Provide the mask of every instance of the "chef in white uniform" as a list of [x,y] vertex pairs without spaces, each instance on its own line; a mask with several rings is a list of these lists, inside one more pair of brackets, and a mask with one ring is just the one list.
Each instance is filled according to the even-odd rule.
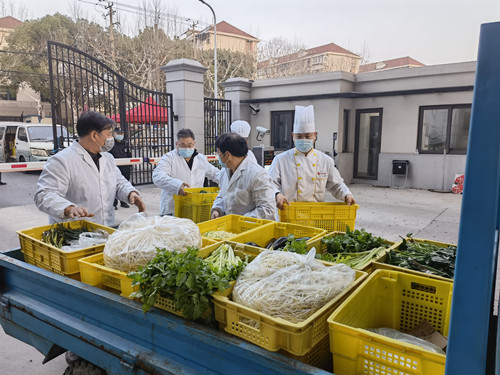
[[[235,133],[246,139],[247,145],[248,147],[248,140],[251,129],[250,123],[249,125],[248,122],[241,120],[236,120],[231,124],[230,128],[232,133]],[[255,156],[252,150],[251,151],[249,147],[249,150],[247,154],[247,157],[252,161],[256,163],[257,163],[256,157]]]
[[167,214],[174,215],[174,203],[173,196],[177,194],[180,195],[186,195],[184,188],[188,187],[195,188],[199,188],[203,187],[205,177],[212,181],[219,183],[220,175],[221,171],[209,163],[205,155],[197,152],[194,133],[189,129],[181,129],[177,134],[176,148],[162,156],[162,158],[153,172],[153,182],[157,187],[162,189],[160,204],[160,214],[163,215]]
[[215,143],[221,166],[227,170],[222,176],[220,183],[220,191],[213,204],[211,214],[212,219],[229,214],[234,214],[264,219],[273,220],[275,212],[275,201],[274,194],[275,190],[271,179],[264,168],[251,161],[247,155],[248,149],[246,142],[242,137],[234,133],[225,133],[218,137]]
[[334,164],[334,160],[322,152],[314,149],[314,144],[317,134],[315,129],[314,114],[314,109],[312,105],[306,107],[296,105],[292,137],[296,148],[291,149],[276,156],[273,161],[268,172],[276,188],[275,193],[276,204],[279,209],[283,209],[290,202],[324,202],[325,189],[330,191],[335,198],[350,205],[355,203],[355,199],[343,180]]
[[113,128],[115,124],[113,120],[97,112],[89,111],[82,114],[77,122],[76,128],[80,139],[73,142],[71,146],[50,157],[46,163],[39,178],[34,200],[38,208],[49,215],[49,223],[86,218],[84,219],[108,226],[115,226],[115,212],[113,204],[116,195],[118,199],[137,206],[140,212],[145,211],[145,205],[138,192],[122,174],[115,163],[114,157],[108,152],[114,145]]

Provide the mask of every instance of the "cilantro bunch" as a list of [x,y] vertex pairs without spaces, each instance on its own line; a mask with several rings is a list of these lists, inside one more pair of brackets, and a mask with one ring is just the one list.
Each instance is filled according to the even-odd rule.
[[203,259],[198,257],[198,249],[190,247],[185,253],[168,251],[164,249],[157,249],[157,256],[143,267],[139,267],[138,271],[129,273],[128,277],[133,280],[132,286],[139,285],[139,291],[133,293],[130,297],[142,299],[144,313],[153,307],[159,294],[174,301],[176,310],[180,310],[187,319],[196,320],[210,307],[210,296],[216,291],[222,291],[230,287],[229,282],[214,271]]

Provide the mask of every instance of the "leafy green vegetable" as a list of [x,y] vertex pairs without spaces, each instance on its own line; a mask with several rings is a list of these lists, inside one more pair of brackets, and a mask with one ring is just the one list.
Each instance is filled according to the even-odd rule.
[[301,254],[306,254],[307,252],[307,240],[302,240],[296,239],[295,235],[291,234],[287,235],[287,239],[286,243],[284,247],[280,249],[276,249],[274,250],[278,250],[294,252]]
[[386,249],[386,247],[382,246],[367,251],[354,253],[340,253],[332,254],[328,253],[322,254],[317,254],[316,258],[326,261],[336,263],[342,263],[347,265],[355,269],[362,269],[367,265],[382,251]]
[[229,281],[236,280],[241,272],[246,266],[247,262],[242,260],[240,257],[235,255],[232,247],[228,244],[221,244],[209,257],[205,258],[205,262],[207,262],[212,269],[216,273],[223,278]]
[[322,241],[327,247],[327,252],[331,254],[342,253],[357,253],[371,250],[380,247],[388,247],[383,238],[373,236],[371,233],[366,232],[364,229],[351,231],[348,228],[345,234],[327,237],[323,237]]
[[132,286],[139,285],[139,291],[133,293],[130,297],[143,299],[143,312],[148,311],[154,305],[159,294],[174,301],[176,310],[180,310],[187,319],[196,320],[211,306],[210,296],[216,291],[222,291],[230,287],[229,282],[212,270],[208,263],[198,256],[198,249],[189,247],[185,253],[167,251],[166,249],[157,249],[157,256],[144,267],[139,267],[138,271],[129,273],[128,277],[133,280]]
[[387,255],[385,263],[409,269],[449,278],[453,278],[454,274],[456,255],[456,246],[451,245],[447,247],[440,247],[434,244],[425,242],[418,242],[414,239],[410,237],[404,239],[398,249],[391,250]]
[[70,245],[70,241],[75,240],[79,240],[80,233],[88,232],[92,230],[87,227],[87,222],[82,222],[82,226],[79,228],[75,228],[73,229],[67,226],[63,223],[55,223],[51,225],[50,229],[42,233],[41,241],[49,244],[59,248]]

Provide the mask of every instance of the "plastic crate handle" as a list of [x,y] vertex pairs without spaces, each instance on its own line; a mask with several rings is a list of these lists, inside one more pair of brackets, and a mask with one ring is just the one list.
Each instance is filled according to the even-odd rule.
[[[261,328],[260,330],[261,325],[260,321],[257,320],[241,314],[239,314],[238,317],[238,324],[254,331],[258,333],[261,333]],[[253,321],[257,327],[250,325]]]

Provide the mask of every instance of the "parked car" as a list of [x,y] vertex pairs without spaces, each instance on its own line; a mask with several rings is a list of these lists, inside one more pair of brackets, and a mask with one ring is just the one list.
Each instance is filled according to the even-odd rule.
[[[19,122],[0,122],[0,162],[13,162],[46,161],[50,156],[54,154],[53,131],[52,125],[46,124],[35,124]],[[59,147],[69,147],[69,134],[66,127],[57,124],[57,134],[60,139]]]

